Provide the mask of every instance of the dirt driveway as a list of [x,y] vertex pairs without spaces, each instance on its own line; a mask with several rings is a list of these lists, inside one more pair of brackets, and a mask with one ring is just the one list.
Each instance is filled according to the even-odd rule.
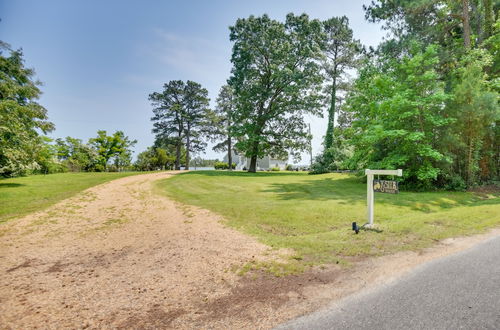
[[73,198],[64,201],[46,210],[1,225],[0,258],[0,325],[7,328],[55,327],[59,328],[90,327],[190,327],[209,323],[211,311],[206,308],[207,303],[230,293],[239,277],[229,270],[262,255],[268,248],[250,238],[220,225],[218,217],[205,211],[182,207],[167,199],[152,192],[152,182],[172,175],[168,173],[156,173],[123,178],[92,188]]
[[313,310],[336,298],[340,298],[363,287],[368,286],[431,258],[451,252],[463,247],[463,243],[449,242],[434,250],[424,253],[408,253],[381,259],[360,261],[348,271],[335,265],[284,278],[253,274],[243,277],[236,275],[234,270],[252,260],[278,259],[280,252],[273,251],[249,237],[222,225],[218,216],[207,211],[180,205],[154,192],[153,182],[173,175],[164,172],[127,177],[91,188],[44,211],[32,214],[0,225],[0,328],[10,329],[23,328],[269,328],[297,315]]

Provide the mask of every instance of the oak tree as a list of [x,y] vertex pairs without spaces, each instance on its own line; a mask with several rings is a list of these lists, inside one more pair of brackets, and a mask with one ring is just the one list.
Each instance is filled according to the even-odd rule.
[[287,14],[285,23],[271,19],[266,15],[237,20],[234,26],[230,27],[230,40],[234,42],[231,60],[233,64],[232,74],[228,84],[233,88],[237,107],[234,117],[235,124],[233,132],[237,140],[236,147],[251,159],[249,172],[255,172],[257,159],[267,154],[278,158],[290,154],[298,158],[299,152],[307,149],[310,136],[303,118],[303,114],[321,115],[321,85],[322,79],[318,62],[321,57],[321,21],[312,20],[305,14],[298,16]]

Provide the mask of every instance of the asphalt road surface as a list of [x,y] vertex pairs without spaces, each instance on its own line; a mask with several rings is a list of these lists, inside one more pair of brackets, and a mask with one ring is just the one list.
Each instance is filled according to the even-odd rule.
[[291,321],[278,329],[444,329],[500,329],[500,236],[481,243],[472,248],[450,256],[434,260],[418,267],[408,275],[392,283],[349,297],[330,307],[314,313]]

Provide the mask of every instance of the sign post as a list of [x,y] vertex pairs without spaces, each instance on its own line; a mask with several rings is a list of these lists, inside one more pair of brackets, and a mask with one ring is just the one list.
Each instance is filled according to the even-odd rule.
[[[377,170],[365,169],[365,175],[367,175],[367,216],[368,222],[366,227],[373,227],[374,209],[374,175],[393,175],[402,176],[402,169],[394,170]],[[375,190],[379,192],[394,193],[398,193],[398,186],[396,181],[377,180],[377,186]]]

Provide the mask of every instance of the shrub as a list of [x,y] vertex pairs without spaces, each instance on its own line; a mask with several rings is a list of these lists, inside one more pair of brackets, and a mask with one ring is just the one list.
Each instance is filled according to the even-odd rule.
[[[215,170],[225,170],[229,169],[229,166],[227,162],[215,162],[214,165]],[[232,169],[235,169],[236,165],[235,163],[232,163]]]
[[269,170],[274,171],[280,171],[280,168],[278,167],[273,167]]
[[446,189],[444,190],[464,191],[466,190],[467,186],[465,181],[461,176],[457,175],[451,175],[448,179],[447,185],[446,183],[444,187]]
[[289,164],[286,166],[286,170],[289,171],[293,171],[294,169],[293,165],[291,164]]

